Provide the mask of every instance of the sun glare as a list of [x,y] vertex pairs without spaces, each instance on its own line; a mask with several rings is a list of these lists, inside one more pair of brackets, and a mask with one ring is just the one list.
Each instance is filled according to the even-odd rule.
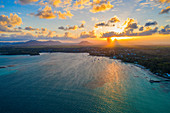
[[125,30],[119,28],[115,28],[113,31],[117,33],[121,33]]
[[118,37],[111,37],[111,40],[113,41]]
[[130,39],[130,37],[112,37],[110,38],[113,42],[116,38],[117,40],[126,39]]

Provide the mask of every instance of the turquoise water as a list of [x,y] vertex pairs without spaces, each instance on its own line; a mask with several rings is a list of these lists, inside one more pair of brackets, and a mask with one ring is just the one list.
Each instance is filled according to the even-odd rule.
[[[92,112],[109,113],[169,113],[170,111],[170,83],[152,83],[148,82],[150,78],[157,80],[162,79],[153,75],[147,71],[135,66],[132,64],[123,63],[117,60],[110,59],[105,57],[88,56],[88,54],[83,53],[53,53],[51,54],[45,53],[38,56],[0,56],[0,66],[9,66],[9,67],[0,69],[0,113],[88,113]],[[8,65],[13,65],[11,67]]]

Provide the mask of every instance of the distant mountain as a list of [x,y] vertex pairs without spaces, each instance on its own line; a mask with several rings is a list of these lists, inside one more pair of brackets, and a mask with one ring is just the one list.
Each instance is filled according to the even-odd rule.
[[59,41],[39,41],[35,40],[32,40],[28,41],[20,45],[31,46],[32,44],[32,46],[45,45],[56,45],[63,44]]
[[9,46],[13,45],[18,46],[48,46],[53,45],[51,46],[58,45],[91,45],[93,44],[87,41],[82,41],[79,43],[62,43],[59,41],[44,41],[30,40],[31,41],[23,42],[10,42],[12,43],[5,42],[7,43],[3,42],[1,43],[0,41],[0,46]]
[[5,46],[12,45],[21,44],[25,42],[0,42],[0,46],[4,46],[7,45]]
[[93,44],[87,41],[81,41],[81,42],[77,44],[82,45],[91,45]]

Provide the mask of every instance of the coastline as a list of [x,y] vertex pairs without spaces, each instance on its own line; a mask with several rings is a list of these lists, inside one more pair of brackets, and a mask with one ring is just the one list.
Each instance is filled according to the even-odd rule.
[[[73,48],[75,47],[70,48],[62,47],[58,48],[54,47],[40,47],[36,46],[38,47],[33,47],[29,48],[25,47],[16,47],[11,49],[11,47],[1,48],[0,53],[1,53],[0,55],[27,55],[34,56],[39,55],[42,53],[51,53],[55,52],[68,53],[87,53],[91,56],[97,56],[108,57],[111,59],[115,59],[120,60],[123,62],[131,63],[140,68],[145,69],[149,71],[153,74],[160,77],[168,79],[170,79],[170,76],[168,76],[168,72],[170,67],[169,62],[169,57],[167,58],[166,57],[166,55],[160,58],[160,60],[157,58],[161,57],[156,54],[158,53],[150,54],[144,52],[149,50],[142,51],[141,53],[140,49],[124,47],[107,48],[95,47],[83,47]],[[167,73],[164,69],[163,66],[167,68]],[[156,52],[158,51],[156,48]],[[165,60],[165,58],[167,59],[168,60]],[[170,50],[170,48],[167,49]],[[153,50],[155,49],[150,49]],[[165,66],[163,65],[166,64]]]
[[[44,53],[50,54],[51,53],[85,53],[89,54],[89,56],[104,57],[114,60],[118,60],[117,61],[125,63],[130,64],[143,70],[152,76],[154,76],[158,78],[159,79],[161,80],[159,81],[163,81],[168,79],[168,78],[160,76],[157,75],[151,72],[150,70],[143,66],[138,64],[133,63],[125,62],[120,59],[108,57],[109,56],[99,55],[101,56],[97,55],[90,55],[90,53],[88,52],[42,52],[37,55],[28,55],[31,56],[38,56]],[[1,66],[0,69],[7,68],[8,67],[12,67],[16,65],[10,65],[8,66]],[[24,54],[19,54],[22,55],[26,55]],[[148,82],[150,82],[149,80]]]
[[[124,63],[132,64],[132,65],[137,67],[145,71],[151,75],[157,77],[162,80],[165,80],[170,79],[170,78],[168,78],[164,76],[160,76],[155,74],[145,67],[139,64],[131,63],[123,61],[120,59],[114,58],[110,58],[109,56],[110,59],[114,59],[120,61]],[[108,56],[100,56],[103,57],[107,57],[108,59]],[[94,55],[89,55],[92,56],[96,56]],[[99,55],[98,57],[100,57]]]

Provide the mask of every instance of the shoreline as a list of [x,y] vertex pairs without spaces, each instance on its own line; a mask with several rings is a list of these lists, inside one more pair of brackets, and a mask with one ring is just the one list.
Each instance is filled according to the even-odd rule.
[[[151,72],[150,70],[143,66],[139,64],[131,63],[120,60],[122,59],[112,58],[108,56],[100,55],[101,56],[97,55],[90,55],[90,53],[88,52],[41,52],[37,55],[31,55],[27,54],[30,56],[38,56],[44,53],[48,54],[55,53],[84,53],[88,54],[88,56],[104,57],[114,60],[115,60],[125,63],[130,64],[141,69],[142,70],[146,72],[152,76],[154,76],[162,80],[159,81],[169,80],[170,79],[162,76],[159,76]],[[9,66],[1,66],[0,69],[7,68],[8,67],[12,67],[15,65],[11,65]],[[22,55],[27,55],[25,54],[19,54]],[[10,56],[12,55],[8,55],[6,56]],[[154,83],[154,79],[153,82],[150,83]],[[148,82],[150,82],[149,80]],[[4,68],[1,68],[2,67]]]
[[[142,50],[142,49],[135,48],[121,47],[110,48],[94,47],[88,47],[70,48],[66,48],[62,47],[58,48],[53,47],[36,47],[32,48],[20,47],[12,48],[8,47],[6,48],[0,48],[0,55],[25,55],[36,56],[41,54],[42,53],[54,53],[58,52],[65,53],[87,53],[91,56],[98,56],[107,57],[111,59],[116,59],[126,63],[131,63],[140,68],[145,69],[149,71],[153,74],[160,77],[168,79],[170,79],[169,72],[170,64],[169,60],[170,58],[165,56],[168,56],[169,54],[167,53],[167,48],[165,48],[166,51],[163,51],[163,54],[157,54],[156,52],[162,51],[162,50],[151,48],[153,49],[147,48]],[[146,51],[153,51],[155,52],[151,54]],[[170,49],[170,48],[168,48],[169,51]]]
[[[137,67],[145,71],[151,75],[157,77],[162,80],[167,80],[168,79],[169,81],[170,78],[164,77],[165,76],[160,76],[155,74],[145,67],[139,64],[131,63],[120,60],[122,59],[112,58],[111,58],[107,56],[96,56],[98,57],[106,57],[114,60],[115,59],[115,60],[120,61],[124,63],[127,63]],[[95,56],[96,55],[89,55],[91,56]]]

